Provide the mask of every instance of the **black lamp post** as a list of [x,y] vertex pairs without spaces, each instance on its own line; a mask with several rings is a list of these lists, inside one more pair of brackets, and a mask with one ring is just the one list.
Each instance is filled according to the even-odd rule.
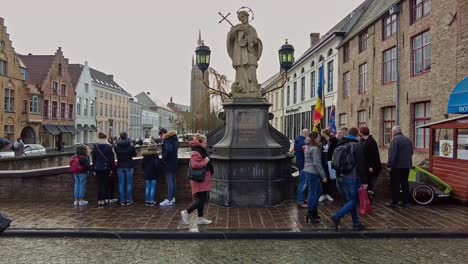
[[294,62],[294,47],[290,44],[289,44],[287,40],[286,40],[284,45],[282,45],[278,52],[279,54],[279,58],[280,66],[283,70],[288,71],[292,66]]
[[202,44],[196,48],[195,52],[196,54],[196,64],[199,69],[204,73],[209,67],[210,61],[210,57],[211,51],[209,47],[207,46],[202,42]]

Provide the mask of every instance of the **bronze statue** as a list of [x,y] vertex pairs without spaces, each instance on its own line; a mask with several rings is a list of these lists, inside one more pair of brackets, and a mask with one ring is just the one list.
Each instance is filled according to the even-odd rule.
[[259,86],[256,73],[258,62],[261,56],[263,48],[262,42],[258,37],[257,33],[254,27],[249,24],[249,12],[242,10],[237,13],[240,23],[232,27],[227,36],[227,47],[228,53],[232,61],[232,65],[236,71],[235,81],[232,85],[232,90],[234,97],[260,97]]

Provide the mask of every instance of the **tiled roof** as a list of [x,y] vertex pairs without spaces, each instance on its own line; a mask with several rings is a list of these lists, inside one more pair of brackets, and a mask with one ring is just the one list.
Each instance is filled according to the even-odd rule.
[[21,60],[28,69],[28,74],[29,78],[28,81],[35,84],[41,84],[43,80],[49,71],[53,61],[56,55],[22,55],[18,54],[19,59]]
[[84,66],[80,64],[69,64],[68,69],[68,71],[73,87],[77,88],[76,87],[82,72]]
[[124,93],[130,96],[132,96],[122,88],[119,84],[114,81],[113,76],[105,74],[105,73],[99,71],[92,68],[90,68],[91,77],[92,77],[94,83],[107,87],[121,93]]
[[351,31],[349,31],[345,38],[342,42],[342,44],[345,43],[360,33],[365,29],[376,21],[376,20],[381,18],[390,8],[394,4],[402,0],[372,0],[369,6],[362,15],[361,17]]
[[[368,7],[374,0],[366,0],[362,3],[350,13],[346,16],[331,29],[321,37],[319,42],[304,52],[296,61],[292,67],[293,68],[300,63],[313,52],[319,47],[333,34],[339,32],[346,33],[352,29]],[[388,1],[386,0],[377,0],[380,1]]]
[[149,108],[155,107],[159,107],[171,112],[175,112],[173,110],[166,105],[161,101],[160,100],[150,96],[150,95],[145,92],[141,92],[135,96],[142,105]]

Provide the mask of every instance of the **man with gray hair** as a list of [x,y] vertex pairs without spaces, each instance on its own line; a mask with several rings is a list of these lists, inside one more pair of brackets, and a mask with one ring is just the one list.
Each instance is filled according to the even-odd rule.
[[309,135],[309,129],[304,128],[299,136],[295,139],[294,146],[294,154],[296,158],[296,165],[299,171],[299,178],[297,190],[297,203],[298,207],[303,208],[307,208],[307,204],[304,202],[305,198],[304,194],[307,188],[307,181],[306,176],[303,172],[305,159],[304,156],[304,152],[303,147],[306,145],[305,140]]
[[[411,140],[408,137],[404,136],[399,125],[392,128],[393,139],[390,144],[388,155],[388,160],[387,167],[391,169],[390,174],[390,178],[392,194],[392,202],[386,204],[387,207],[394,208],[398,204],[403,207],[406,207],[409,199],[409,182],[408,184],[409,171],[412,166],[413,145]],[[400,187],[401,189],[401,195],[400,192]]]

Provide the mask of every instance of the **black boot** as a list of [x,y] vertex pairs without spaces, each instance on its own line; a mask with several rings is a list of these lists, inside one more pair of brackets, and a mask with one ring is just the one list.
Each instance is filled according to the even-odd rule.
[[321,218],[318,214],[318,210],[316,209],[314,210],[313,211],[313,217],[316,219],[320,220]]

